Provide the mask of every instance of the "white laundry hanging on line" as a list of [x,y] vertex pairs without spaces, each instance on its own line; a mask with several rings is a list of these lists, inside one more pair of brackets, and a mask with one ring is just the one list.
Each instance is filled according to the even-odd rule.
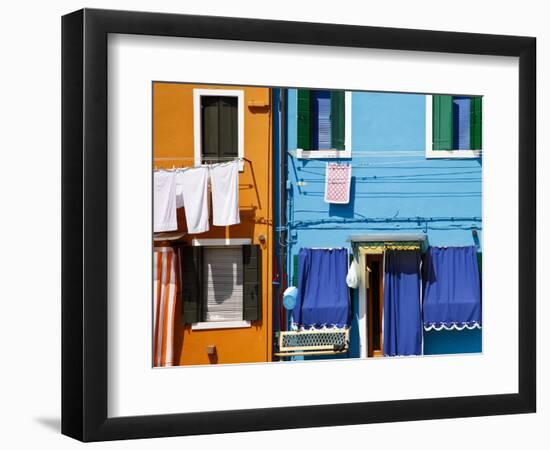
[[182,208],[184,207],[183,194],[183,185],[181,181],[181,179],[178,174],[178,172],[176,172],[176,192],[175,190],[176,196],[176,208]]
[[238,160],[229,162],[216,164],[211,166],[210,171],[212,194],[213,226],[226,226],[240,224],[239,205],[239,165]]
[[181,193],[181,202],[183,203],[187,225],[187,232],[190,234],[196,234],[205,232],[209,230],[208,193],[208,167],[201,166],[199,167],[187,168],[177,172],[176,176],[177,178],[178,189]]
[[326,163],[325,190],[324,201],[328,203],[343,204],[349,203],[351,180],[351,165],[335,163]]
[[176,199],[176,181],[174,172],[162,171],[154,172],[154,191],[153,199],[154,203],[153,220],[154,224],[153,228],[155,232],[164,232],[177,230]]

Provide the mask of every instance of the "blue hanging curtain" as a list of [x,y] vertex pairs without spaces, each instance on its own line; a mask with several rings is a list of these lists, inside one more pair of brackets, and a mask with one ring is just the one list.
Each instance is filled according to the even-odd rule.
[[420,294],[420,252],[415,250],[386,250],[384,264],[384,314],[383,351],[385,356],[421,355],[422,351],[422,332]]
[[476,328],[481,328],[480,280],[476,247],[470,246],[468,247],[429,247],[424,257],[423,264],[423,313],[424,329],[429,330]]
[[292,312],[293,320],[296,324],[307,328],[314,327],[331,326],[344,327],[350,325],[350,309],[349,292],[346,282],[346,278],[348,266],[348,254],[346,249],[307,249],[301,248],[298,259],[299,269],[298,287],[299,293],[296,305]]

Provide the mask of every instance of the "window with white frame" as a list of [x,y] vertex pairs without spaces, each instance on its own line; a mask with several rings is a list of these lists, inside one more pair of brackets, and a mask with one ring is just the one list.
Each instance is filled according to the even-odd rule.
[[426,157],[431,158],[480,158],[482,147],[482,96],[431,95],[426,95]]
[[351,92],[331,90],[297,89],[297,158],[351,158]]
[[227,161],[239,158],[244,158],[244,91],[240,90],[210,89],[194,89],[194,153],[195,165]]
[[203,239],[194,241],[193,245],[179,248],[182,301],[182,323],[190,324],[194,330],[204,329],[249,327],[252,321],[261,320],[262,299],[261,290],[261,250],[259,245],[250,245],[248,240],[230,239],[228,243],[223,239]]

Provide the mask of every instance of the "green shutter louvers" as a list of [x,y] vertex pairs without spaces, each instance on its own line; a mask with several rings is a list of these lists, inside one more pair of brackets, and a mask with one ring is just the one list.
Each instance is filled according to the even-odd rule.
[[311,150],[311,106],[310,91],[307,89],[299,89],[297,95],[297,147],[303,150]]
[[261,254],[261,249],[259,245],[244,245],[242,249],[243,251],[243,319],[249,321],[254,321],[261,320],[262,310],[262,276],[261,265],[262,261]]
[[216,160],[219,156],[219,105],[216,97],[204,96],[201,99],[201,126],[202,156],[210,160]]
[[293,263],[292,282],[292,286],[298,287],[298,276],[299,264],[299,260],[298,255],[293,255]]
[[202,248],[199,246],[187,246],[179,248],[179,256],[180,262],[179,266],[181,285],[182,309],[182,322],[186,324],[198,323],[202,320],[202,263]]
[[235,97],[219,97],[219,147],[218,154],[224,160],[239,156],[238,155],[238,99]]
[[331,143],[332,148],[338,150],[345,150],[345,91],[331,91]]
[[452,150],[453,142],[453,105],[452,96],[446,95],[434,95],[433,98],[433,150]]
[[473,150],[480,150],[482,141],[482,97],[472,97],[471,100],[470,130],[470,148]]

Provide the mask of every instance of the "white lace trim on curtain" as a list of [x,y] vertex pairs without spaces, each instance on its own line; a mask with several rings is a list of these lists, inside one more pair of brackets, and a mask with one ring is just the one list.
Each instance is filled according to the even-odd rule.
[[432,323],[424,326],[425,331],[429,331],[433,330],[440,331],[444,329],[447,330],[461,330],[466,329],[470,330],[475,329],[482,329],[481,324],[477,322],[465,323],[467,322],[457,323],[459,322],[454,322],[449,324],[443,323]]

